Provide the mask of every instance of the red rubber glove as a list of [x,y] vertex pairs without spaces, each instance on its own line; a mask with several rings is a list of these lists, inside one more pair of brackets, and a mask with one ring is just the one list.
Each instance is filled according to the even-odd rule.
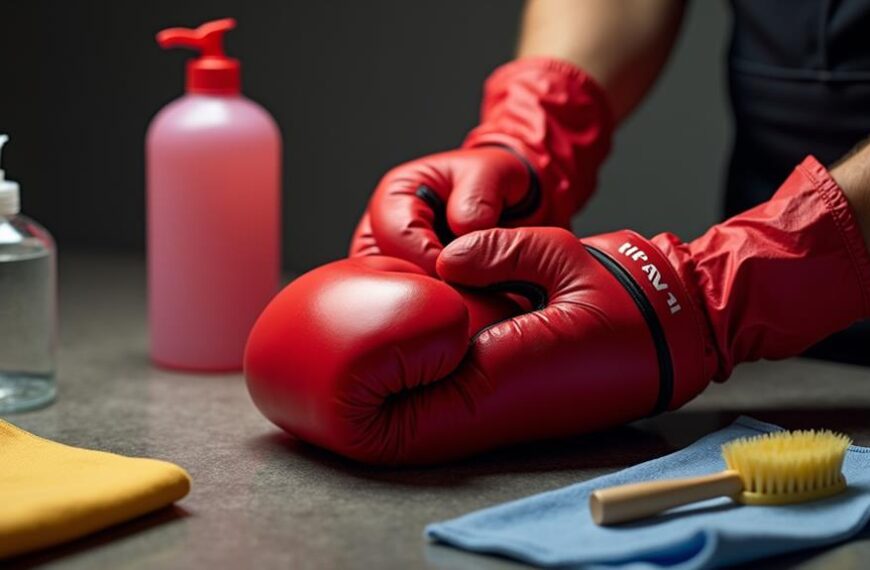
[[438,275],[461,289],[537,291],[537,309],[484,328],[468,343],[466,304],[448,285],[422,275],[355,273],[348,266],[334,264],[318,269],[290,285],[265,312],[252,331],[245,363],[253,401],[273,422],[302,438],[357,460],[379,463],[435,463],[512,443],[597,430],[681,406],[704,389],[712,377],[723,381],[736,363],[761,358],[780,358],[799,353],[812,343],[870,314],[870,257],[844,195],[820,164],[808,157],[770,201],[711,229],[706,235],[686,245],[667,233],[649,241],[628,230],[578,241],[570,232],[554,228],[495,229],[474,233],[452,242],[437,259]]
[[381,180],[353,237],[349,255],[390,255],[411,261],[433,274],[438,253],[454,236],[502,225],[550,225],[569,227],[571,216],[582,207],[595,188],[597,172],[609,149],[612,123],[605,95],[589,76],[566,62],[545,58],[526,58],[509,63],[496,70],[486,82],[480,125],[471,131],[460,149],[422,158],[394,168]]

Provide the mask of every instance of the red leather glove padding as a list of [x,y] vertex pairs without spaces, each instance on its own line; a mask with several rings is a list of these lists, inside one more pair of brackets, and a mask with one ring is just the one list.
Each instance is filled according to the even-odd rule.
[[[456,235],[498,226],[554,225],[568,228],[571,216],[584,204],[595,188],[597,172],[610,147],[612,121],[604,93],[589,76],[566,62],[547,58],[524,58],[507,64],[496,70],[486,82],[480,125],[467,136],[462,149],[429,156],[398,166],[385,176],[376,189],[353,237],[350,256],[384,254],[410,260],[434,275],[435,260],[442,247]],[[442,210],[443,221],[431,209]]]
[[486,326],[518,314],[521,310],[504,295],[467,291],[458,292],[446,284],[425,275],[416,265],[394,258],[375,256],[337,261],[311,271],[292,282],[265,309],[250,334],[245,353],[245,371],[249,391],[257,407],[278,426],[303,439],[364,461],[388,460],[396,437],[382,437],[381,414],[388,423],[387,397],[442,377],[458,366],[473,335]]
[[257,406],[274,423],[301,438],[352,458],[371,463],[434,463],[511,443],[577,433],[622,423],[651,413],[659,396],[655,347],[638,311],[625,289],[568,231],[557,229],[521,229],[474,233],[458,241],[438,261],[443,277],[474,288],[507,282],[537,283],[546,294],[543,308],[482,329],[469,343],[467,308],[470,303],[446,283],[420,275],[371,268],[368,258],[339,261],[315,270],[294,281],[269,305],[254,327],[247,348],[246,371],[249,390]]

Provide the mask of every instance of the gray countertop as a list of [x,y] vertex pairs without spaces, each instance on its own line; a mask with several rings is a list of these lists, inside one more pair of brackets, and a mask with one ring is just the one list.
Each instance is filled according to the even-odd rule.
[[[789,427],[827,427],[850,432],[858,444],[870,445],[870,369],[798,359],[740,366],[728,383],[715,386],[682,410],[613,431],[500,451],[456,464],[428,469],[386,469],[361,466],[290,439],[265,420],[249,401],[241,375],[198,375],[173,373],[153,368],[148,361],[144,293],[144,264],[140,258],[111,255],[67,255],[61,257],[61,340],[58,402],[44,410],[9,416],[8,420],[39,435],[71,445],[169,460],[187,468],[193,479],[192,493],[176,506],[63,546],[13,560],[11,566],[42,565],[61,568],[482,568],[523,567],[505,560],[472,555],[428,543],[421,537],[425,524],[486,506],[567,485],[666,454],[726,424],[742,412]],[[870,556],[870,532],[845,545],[777,558],[765,566],[813,568],[864,568]]]

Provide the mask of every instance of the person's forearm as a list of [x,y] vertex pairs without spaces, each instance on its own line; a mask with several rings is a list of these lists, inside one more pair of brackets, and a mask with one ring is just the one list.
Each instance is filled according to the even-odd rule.
[[518,56],[548,56],[563,59],[580,67],[595,79],[606,91],[616,120],[620,121],[638,104],[654,81],[667,58],[677,34],[684,9],[684,0],[527,0],[518,50]]
[[842,189],[854,211],[861,227],[866,242],[870,248],[870,140],[863,143],[853,152],[833,166],[830,174]]

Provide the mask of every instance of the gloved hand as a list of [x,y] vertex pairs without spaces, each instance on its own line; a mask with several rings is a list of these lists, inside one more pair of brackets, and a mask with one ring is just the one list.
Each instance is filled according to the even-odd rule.
[[381,279],[364,272],[354,275],[333,264],[309,273],[283,291],[254,326],[246,358],[248,385],[255,402],[272,421],[301,438],[353,458],[372,463],[434,463],[512,443],[599,430],[680,406],[702,391],[712,377],[723,381],[736,363],[761,358],[781,358],[798,353],[817,340],[870,313],[870,256],[843,193],[819,163],[808,157],[769,202],[712,228],[707,234],[687,245],[668,233],[647,240],[628,230],[577,241],[569,232],[554,228],[496,229],[473,233],[452,242],[437,259],[437,274],[460,290],[520,290],[536,300],[535,310],[479,329],[469,344],[465,303],[449,286],[422,275],[396,274]]
[[589,76],[566,62],[545,58],[525,58],[507,64],[496,70],[486,82],[480,125],[470,132],[460,149],[429,156],[399,166],[386,175],[376,189],[354,235],[349,255],[390,255],[411,261],[433,274],[438,253],[454,236],[501,225],[550,225],[569,227],[570,219],[593,192],[599,167],[609,150],[612,122],[604,93]]

